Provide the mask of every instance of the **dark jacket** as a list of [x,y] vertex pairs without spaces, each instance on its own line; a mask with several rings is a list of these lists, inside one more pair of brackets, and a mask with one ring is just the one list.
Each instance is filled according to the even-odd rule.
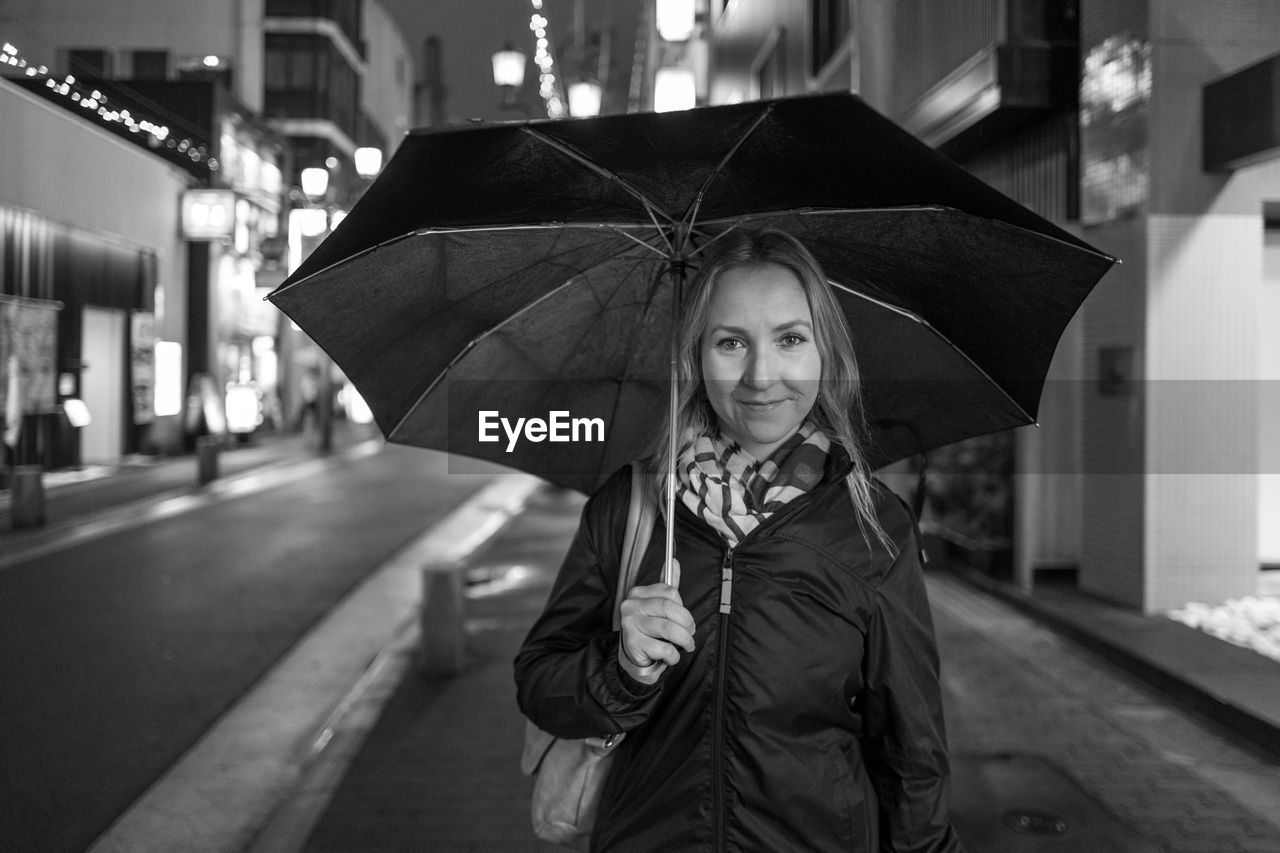
[[[844,466],[833,455],[825,481],[772,516],[728,553],[715,532],[682,505],[677,510],[676,554],[681,563],[681,596],[696,621],[695,650],[648,688],[629,678],[617,663],[618,634],[609,628],[629,495],[630,469],[618,471],[590,500],[544,611],[514,661],[520,708],[536,725],[555,735],[572,738],[627,732],[610,771],[591,848],[603,851],[959,851],[948,817],[948,767],[938,681],[938,664],[913,518],[899,499],[878,482],[873,490],[880,522],[899,552],[896,558],[864,539],[843,480]],[[636,583],[657,583],[663,558],[664,525],[660,516]]]

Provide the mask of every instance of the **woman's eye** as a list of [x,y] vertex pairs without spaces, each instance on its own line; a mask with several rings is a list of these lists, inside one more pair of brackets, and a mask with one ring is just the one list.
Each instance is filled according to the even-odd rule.
[[716,342],[716,347],[720,349],[731,350],[740,348],[744,345],[740,339],[731,337],[727,337],[721,339]]
[[782,343],[786,346],[798,346],[807,342],[808,339],[802,335],[795,333],[788,333],[782,337]]

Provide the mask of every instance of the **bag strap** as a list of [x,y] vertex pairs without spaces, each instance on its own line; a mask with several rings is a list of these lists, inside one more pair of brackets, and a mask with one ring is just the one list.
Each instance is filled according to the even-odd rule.
[[[929,563],[929,557],[925,547],[918,514],[915,508],[894,491],[888,490],[907,512],[912,522],[913,537],[921,564],[925,565]],[[856,514],[858,503],[855,482],[855,473],[850,473],[845,479],[847,491]],[[922,477],[918,484],[917,501],[922,500],[924,481]],[[861,519],[858,525],[862,525]]]
[[617,631],[620,626],[620,606],[635,582],[641,558],[647,548],[654,526],[656,514],[656,502],[645,485],[642,466],[634,460],[631,464],[631,483],[627,522],[622,546],[618,581],[612,617],[612,628]]

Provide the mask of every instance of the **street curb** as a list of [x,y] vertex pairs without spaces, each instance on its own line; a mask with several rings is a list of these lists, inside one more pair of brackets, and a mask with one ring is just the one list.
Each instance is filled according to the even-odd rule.
[[413,670],[420,631],[416,620],[410,620],[402,625],[356,684],[342,700],[325,728],[326,744],[302,770],[297,782],[267,819],[248,845],[242,848],[243,853],[298,853],[330,804],[348,769],[359,753],[385,706],[392,698],[401,682]]
[[[951,564],[946,568],[965,582],[997,597],[1092,652],[1103,657],[1195,713],[1245,747],[1263,751],[1274,760],[1280,760],[1280,721],[1245,707],[1243,703],[1196,678],[1195,674],[1181,671],[1160,661],[1149,651],[1150,638],[1127,644],[1123,639],[1133,632],[1112,626],[1100,625],[1056,611],[1028,594],[967,567]],[[1185,643],[1205,648],[1228,669],[1228,659],[1241,661],[1240,668],[1280,674],[1280,665],[1250,650],[1237,647],[1169,619],[1168,626],[1160,625]],[[1113,615],[1101,605],[1091,618],[1105,621],[1147,619],[1116,608]]]
[[342,756],[328,750],[337,745],[353,757],[351,730],[354,723],[369,724],[391,691],[386,686],[403,666],[417,632],[413,629],[424,564],[463,560],[495,537],[544,485],[530,475],[499,475],[369,575],[364,582],[309,631],[293,648],[89,848],[90,853],[240,853],[266,834],[274,817],[315,769],[329,760],[329,771]]

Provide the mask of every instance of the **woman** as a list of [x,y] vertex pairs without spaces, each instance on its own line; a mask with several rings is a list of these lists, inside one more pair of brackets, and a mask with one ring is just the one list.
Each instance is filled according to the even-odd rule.
[[[691,289],[679,339],[684,382],[678,412],[678,501],[674,531],[679,570],[671,586],[660,583],[664,547],[661,519],[622,611],[621,631],[609,630],[629,493],[629,468],[616,473],[585,505],[582,522],[542,615],[529,633],[515,663],[520,707],[537,726],[557,736],[575,738],[627,732],[609,773],[591,850],[960,851],[948,817],[948,769],[937,673],[938,666],[913,519],[900,501],[870,476],[859,443],[859,382],[847,323],[815,260],[796,240],[779,232],[722,236]],[[658,449],[647,467],[660,490],[666,452]]]

